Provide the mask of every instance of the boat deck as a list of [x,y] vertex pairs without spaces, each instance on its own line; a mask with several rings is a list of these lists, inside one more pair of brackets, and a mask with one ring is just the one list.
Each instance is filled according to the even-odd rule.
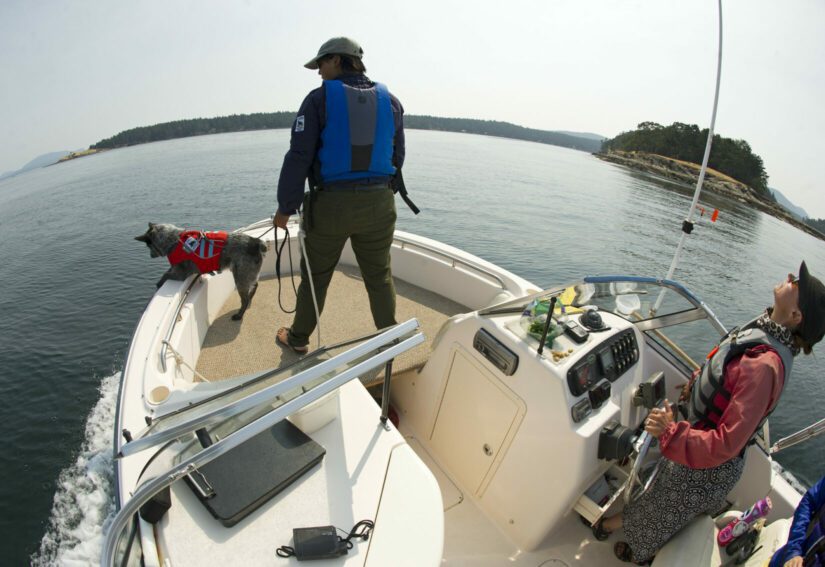
[[[504,565],[531,567],[568,566],[618,566],[624,564],[613,555],[614,542],[625,540],[623,529],[617,530],[608,541],[596,541],[590,529],[581,522],[577,513],[571,511],[556,530],[535,551],[522,551],[506,537],[482,511],[471,498],[466,497],[460,486],[452,479],[451,474],[440,466],[427,450],[427,442],[418,438],[406,425],[402,417],[400,430],[408,443],[435,476],[441,490],[445,519],[445,542],[443,564],[465,567],[496,567]],[[618,505],[611,513],[619,511]]]
[[[210,328],[203,342],[196,370],[210,382],[275,368],[295,361],[300,356],[290,350],[279,346],[274,336],[280,327],[288,327],[292,322],[293,315],[284,312],[279,305],[277,279],[260,280],[257,292],[242,322],[233,321],[231,317],[240,307],[239,295],[233,292]],[[375,331],[366,291],[358,269],[350,266],[339,266],[329,287],[324,310],[321,316],[321,345],[331,345]],[[450,316],[468,311],[466,307],[429,291],[396,279],[396,320],[400,322],[416,317],[426,338],[426,343],[396,358],[392,373],[397,374],[422,366],[429,355],[431,342],[440,327]],[[281,279],[281,302],[286,309],[294,309],[296,296],[289,277]],[[310,349],[316,348],[317,330],[310,339]],[[300,276],[295,275],[295,288],[300,284]],[[371,382],[379,382],[384,379],[380,375]]]

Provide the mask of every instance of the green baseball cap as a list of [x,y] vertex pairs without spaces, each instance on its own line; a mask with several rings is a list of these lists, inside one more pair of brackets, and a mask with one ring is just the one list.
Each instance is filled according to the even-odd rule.
[[363,55],[363,50],[357,42],[347,37],[335,37],[325,42],[320,48],[317,55],[303,66],[309,69],[318,69],[317,60],[328,55],[346,55],[361,59]]

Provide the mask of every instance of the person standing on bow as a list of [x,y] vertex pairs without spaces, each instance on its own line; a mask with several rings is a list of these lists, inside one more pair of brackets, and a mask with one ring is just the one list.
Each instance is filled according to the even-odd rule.
[[[390,264],[390,249],[395,228],[396,212],[391,184],[404,162],[405,146],[402,105],[383,84],[371,81],[365,74],[362,48],[352,38],[336,37],[325,42],[305,67],[318,70],[323,80],[322,86],[311,91],[304,100],[293,125],[289,150],[285,156],[278,184],[278,208],[273,221],[277,227],[286,228],[288,218],[302,206],[306,251],[312,273],[319,314],[323,310],[327,289],[347,239],[351,242],[366,288],[375,325],[379,329],[395,325],[395,293]],[[309,338],[317,324],[306,261],[301,259],[301,277],[294,320],[290,328],[282,327],[277,332],[277,342],[299,353],[307,353]],[[305,196],[304,187],[308,179],[309,191]]]
[[596,538],[602,540],[622,526],[628,542],[617,542],[614,547],[615,555],[624,561],[647,562],[677,532],[696,516],[703,513],[714,515],[724,509],[727,495],[741,476],[744,466],[743,454],[748,444],[777,403],[791,371],[793,357],[801,351],[808,355],[825,333],[825,288],[821,281],[809,274],[806,264],[802,261],[798,278],[791,274],[773,289],[774,303],[761,316],[726,336],[710,354],[707,362],[683,391],[682,400],[689,401],[689,420],[677,421],[675,413],[667,401],[663,409],[653,409],[646,420],[645,430],[658,439],[663,459],[659,473],[648,491],[627,506],[622,513],[599,522],[592,527]]

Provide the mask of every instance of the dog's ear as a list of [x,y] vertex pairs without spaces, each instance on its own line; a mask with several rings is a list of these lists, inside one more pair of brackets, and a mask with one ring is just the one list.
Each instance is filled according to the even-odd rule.
[[147,232],[142,235],[135,237],[135,241],[136,240],[147,243],[151,242],[149,235],[154,229],[157,224],[150,222],[148,224],[148,228]]

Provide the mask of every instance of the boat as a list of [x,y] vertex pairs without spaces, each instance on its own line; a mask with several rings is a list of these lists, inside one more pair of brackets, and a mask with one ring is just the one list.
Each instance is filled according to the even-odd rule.
[[[291,321],[283,306],[282,289],[300,259],[301,233],[297,224],[273,231],[270,218],[240,230],[265,242],[268,248],[255,299],[241,324],[230,317],[239,305],[230,273],[193,276],[184,281],[166,281],[153,296],[137,325],[122,375],[115,430],[116,514],[108,525],[101,565],[290,565],[309,558],[327,566],[619,566],[611,542],[598,541],[589,527],[647,491],[657,474],[658,450],[642,427],[647,413],[688,381],[711,345],[728,331],[705,302],[672,278],[698,201],[713,136],[721,67],[721,3],[716,98],[699,180],[674,258],[665,278],[600,274],[546,290],[503,268],[444,243],[397,230],[390,253],[398,300],[396,327],[374,331],[352,249],[345,247],[317,332],[315,348],[302,357],[275,344],[275,330]],[[744,474],[728,495],[729,511],[715,518],[699,515],[656,553],[653,566],[763,565],[787,538],[790,518],[801,496],[773,466],[772,453],[824,431],[823,421],[772,445],[767,421],[746,449]],[[716,537],[725,524],[765,496],[773,503],[761,529],[738,544],[719,547]]]
[[[398,230],[391,250],[398,297],[398,326],[375,332],[351,248],[344,251],[320,324],[323,344],[302,357],[276,345],[274,331],[291,317],[276,307],[287,299],[288,274],[275,278],[276,253],[266,254],[256,297],[241,324],[230,319],[239,302],[228,272],[163,283],[149,302],[136,328],[123,373],[115,427],[117,514],[111,523],[102,558],[103,565],[294,564],[295,558],[280,558],[277,549],[333,547],[318,565],[618,565],[610,542],[598,542],[581,518],[593,523],[645,489],[657,451],[642,446],[641,425],[649,409],[690,377],[702,349],[727,330],[703,301],[673,280],[632,276],[595,276],[546,290],[492,263],[443,243]],[[740,511],[766,495],[774,502],[754,565],[780,545],[800,495],[772,466],[768,424],[747,451],[745,472],[727,500]],[[652,565],[719,565],[726,553],[714,543],[715,521],[701,517],[679,534],[659,552]],[[263,238],[270,250],[286,240],[290,245],[281,264],[299,261],[298,226],[291,225],[290,237],[266,219],[242,230]],[[615,456],[606,447],[621,437],[628,445],[631,459]],[[374,523],[367,540],[347,536],[363,519]]]

